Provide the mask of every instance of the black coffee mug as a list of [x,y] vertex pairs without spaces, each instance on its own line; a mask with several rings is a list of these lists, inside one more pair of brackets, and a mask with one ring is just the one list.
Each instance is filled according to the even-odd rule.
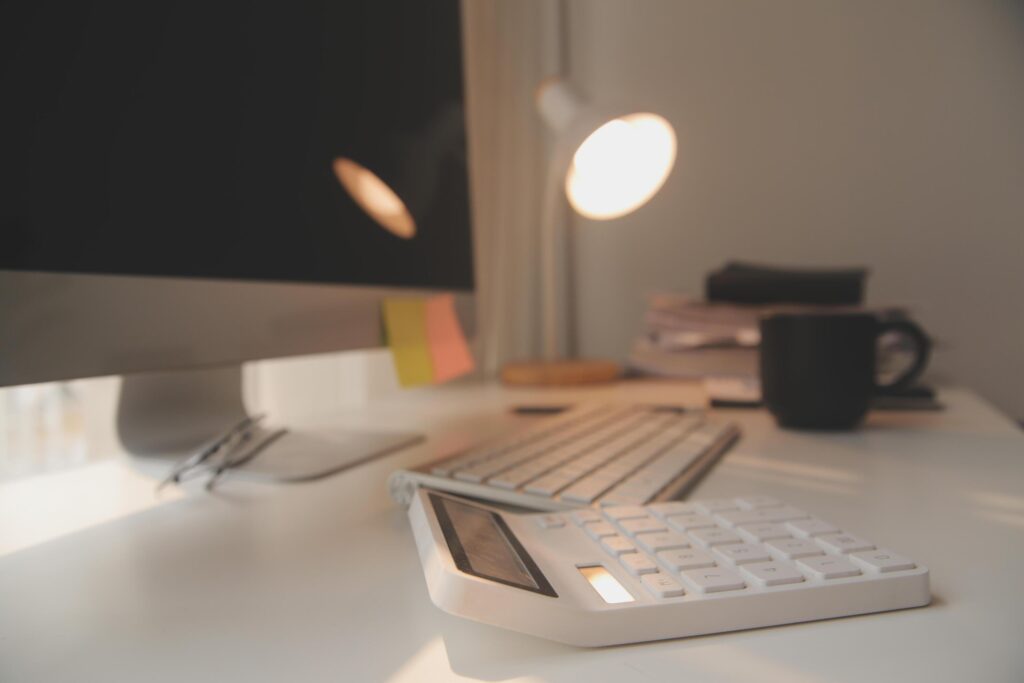
[[[865,417],[872,395],[895,392],[912,384],[925,369],[930,351],[930,340],[919,326],[907,320],[881,321],[874,314],[859,312],[780,312],[767,315],[760,321],[760,371],[764,403],[783,427],[803,429],[851,429]],[[876,351],[879,337],[891,331],[905,335],[914,348],[914,360],[905,371],[888,384],[882,385],[877,382]]]

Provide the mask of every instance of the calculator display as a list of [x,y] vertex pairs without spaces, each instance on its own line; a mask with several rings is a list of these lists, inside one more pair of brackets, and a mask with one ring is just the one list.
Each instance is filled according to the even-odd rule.
[[555,592],[530,556],[516,538],[501,516],[491,511],[468,503],[445,497],[431,495],[430,499],[453,558],[458,568],[465,573],[526,590],[557,597]]

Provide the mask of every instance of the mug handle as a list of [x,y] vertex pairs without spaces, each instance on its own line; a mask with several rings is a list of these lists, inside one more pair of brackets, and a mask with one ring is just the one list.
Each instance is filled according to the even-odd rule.
[[885,321],[879,324],[876,340],[886,333],[893,332],[902,333],[911,339],[916,349],[916,358],[909,368],[893,381],[887,384],[880,384],[875,381],[875,392],[880,394],[898,392],[910,386],[921,374],[925,368],[929,359],[931,347],[931,341],[923,330],[916,324],[908,320]]

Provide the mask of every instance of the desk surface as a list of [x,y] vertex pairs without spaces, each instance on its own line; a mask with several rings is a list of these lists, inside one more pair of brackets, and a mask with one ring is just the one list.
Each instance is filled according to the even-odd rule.
[[[593,651],[569,647],[451,617],[431,605],[403,511],[386,497],[385,480],[390,471],[435,457],[436,449],[452,448],[523,418],[511,418],[504,407],[538,398],[531,392],[467,385],[421,391],[333,419],[337,426],[423,430],[431,436],[428,443],[322,482],[285,487],[227,488],[217,495],[183,494],[139,505],[139,481],[120,458],[61,476],[64,491],[78,481],[117,513],[108,521],[35,544],[26,541],[0,557],[0,681],[173,681],[238,680],[445,681],[449,680],[614,681],[908,681],[1024,681],[1024,588],[1024,434],[969,391],[948,390],[941,396],[950,409],[942,413],[875,413],[862,431],[828,435],[779,431],[761,411],[728,411],[744,427],[744,439],[698,487],[698,498],[761,493],[785,499],[929,565],[934,599],[927,608]],[[701,400],[692,387],[634,382],[603,389],[597,395],[632,400]],[[76,508],[47,502],[51,478],[23,481],[18,496],[36,501],[30,513],[72,518]],[[541,394],[546,400],[571,400],[581,393]],[[18,525],[8,520],[0,530],[14,534]]]

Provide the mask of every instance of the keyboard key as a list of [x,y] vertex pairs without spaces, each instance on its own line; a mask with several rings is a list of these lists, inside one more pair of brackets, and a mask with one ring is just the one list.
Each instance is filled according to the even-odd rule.
[[605,537],[618,535],[618,532],[610,523],[601,521],[603,522],[594,522],[583,525],[583,528],[593,539],[598,540]]
[[578,481],[574,484],[562,491],[560,498],[568,502],[590,504],[599,497],[601,493],[610,488],[610,483],[606,480],[587,477]]
[[503,444],[490,444],[487,446],[483,446],[467,451],[456,457],[453,457],[436,464],[431,471],[438,476],[451,476],[453,472],[463,468],[468,467],[476,463],[497,455],[507,446]]
[[636,552],[636,547],[630,540],[622,536],[615,535],[603,538],[601,544],[608,553],[616,557],[622,554]]
[[821,555],[825,554],[822,548],[810,540],[804,539],[779,539],[766,542],[766,546],[786,559],[793,559]]
[[711,555],[702,550],[694,548],[670,550],[658,553],[658,559],[669,569],[677,572],[686,570],[711,567],[716,566],[716,561]]
[[789,530],[780,524],[774,523],[756,523],[754,524],[745,524],[738,527],[737,530],[741,535],[746,536],[757,542],[761,542],[774,539],[785,538],[790,538],[791,534]]
[[679,531],[689,531],[694,529],[716,527],[714,520],[709,516],[698,514],[692,514],[688,515],[672,515],[666,518],[666,521],[669,526]]
[[647,508],[650,512],[663,519],[672,515],[683,514],[693,514],[697,513],[695,504],[676,501],[671,501],[650,504]]
[[741,543],[742,539],[737,535],[731,531],[715,527],[716,528],[696,529],[689,533],[690,537],[696,540],[705,547],[709,547],[737,543]]
[[599,504],[603,507],[609,506],[643,504],[648,499],[631,491],[620,488],[614,489],[599,500]]
[[455,472],[454,477],[455,479],[472,483],[480,483],[491,474],[491,469],[486,462],[481,464],[472,466],[466,469]]
[[761,563],[749,564],[741,566],[741,571],[756,584],[762,586],[772,586],[799,583],[805,580],[803,575],[789,563],[781,562],[765,562]]
[[697,507],[704,513],[709,515],[724,511],[737,510],[738,506],[734,500],[730,499],[710,499],[712,500],[701,501],[697,503]]
[[831,524],[812,517],[807,519],[800,519],[786,522],[785,526],[791,530],[797,537],[807,538],[825,534],[838,533],[841,529]]
[[839,553],[849,553],[862,551],[875,550],[875,545],[850,534],[841,533],[839,534],[818,536],[814,539],[828,550]]
[[768,507],[781,506],[783,503],[777,499],[769,496],[755,495],[741,497],[735,500],[742,509],[754,509]]
[[620,556],[620,562],[629,572],[635,576],[640,576],[646,574],[657,573],[658,567],[653,560],[646,555],[634,552],[626,554]]
[[524,489],[528,493],[551,497],[574,481],[573,477],[560,472],[554,472],[539,478],[528,484]]
[[871,572],[889,572],[916,569],[916,564],[909,559],[882,549],[876,549],[868,551],[855,552],[850,555],[850,559],[856,564]]
[[798,566],[820,579],[834,579],[861,575],[861,570],[848,560],[841,557],[827,556],[809,557],[797,560]]
[[665,550],[680,548],[689,548],[690,544],[684,535],[673,532],[669,532],[643,533],[636,535],[635,539],[638,544],[650,553],[656,553]]
[[536,522],[541,528],[546,529],[560,528],[565,526],[565,520],[563,516],[555,514],[548,514],[536,518]]
[[641,519],[627,519],[619,522],[619,526],[628,534],[631,536],[642,533],[666,531],[667,529],[664,523],[651,517],[646,517]]
[[757,562],[766,562],[771,560],[771,555],[762,547],[757,545],[742,543],[735,544],[721,545],[714,547],[714,554],[733,564],[738,565]]
[[711,593],[742,589],[746,587],[746,583],[739,574],[729,569],[718,567],[705,569],[697,569],[682,572],[681,576],[701,593]]
[[661,598],[678,597],[684,595],[684,591],[681,584],[668,574],[659,572],[641,576],[641,581],[645,587],[654,597]]
[[591,522],[597,522],[604,521],[604,519],[598,511],[591,509],[583,509],[572,512],[571,516],[578,525],[582,525]]
[[663,488],[667,485],[667,481],[661,482],[640,482],[629,488],[629,491],[637,497],[641,503],[646,503],[654,499]]
[[641,518],[649,517],[645,507],[633,505],[625,505],[607,508],[604,511],[605,516],[615,521],[628,519]]
[[533,461],[507,470],[503,473],[486,480],[488,484],[508,490],[515,490],[541,474],[549,468],[546,466]]

